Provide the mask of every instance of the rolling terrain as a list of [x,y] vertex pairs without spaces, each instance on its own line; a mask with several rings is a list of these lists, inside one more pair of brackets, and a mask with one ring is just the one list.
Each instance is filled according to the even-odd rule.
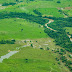
[[72,70],[72,0],[36,0],[0,0],[0,72],[71,72]]

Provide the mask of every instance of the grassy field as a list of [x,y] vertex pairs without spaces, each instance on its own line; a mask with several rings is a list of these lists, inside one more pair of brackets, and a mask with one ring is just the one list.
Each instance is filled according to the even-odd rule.
[[61,14],[59,13],[57,8],[38,8],[37,10],[42,13],[42,15],[50,16],[55,17],[64,17],[63,14]]
[[[37,15],[32,11],[35,9],[41,12],[43,16],[44,15],[51,15],[55,17],[64,17],[64,15],[59,13],[57,8],[62,7],[62,8],[67,7],[71,7],[72,6],[71,1],[65,0],[63,1],[61,0],[61,3],[57,3],[57,0],[53,0],[55,1],[35,1],[27,3],[26,2],[22,2],[13,6],[7,6],[7,8],[3,10],[0,11],[0,12],[4,12],[3,11],[8,13],[11,12],[21,12],[19,13],[24,12],[28,14]],[[71,15],[71,10],[67,13],[70,15]]]
[[[17,72],[21,72],[19,71],[24,72],[22,71],[30,72],[34,72],[32,71],[36,72],[40,72],[38,71],[45,72],[51,72],[49,71],[56,72],[64,72],[62,71],[67,72],[69,72],[68,68],[65,67],[63,63],[62,62],[59,66],[58,63],[58,62],[54,59],[60,55],[51,51],[53,50],[57,50],[55,49],[60,48],[58,49],[62,48],[54,44],[56,43],[52,42],[55,41],[49,37],[49,38],[32,39],[31,39],[25,43],[24,42],[23,40],[19,40],[15,43],[17,44],[10,45],[8,44],[4,45],[0,45],[0,56],[4,55],[8,53],[8,50],[12,51],[16,50],[20,51],[19,52],[15,54],[8,59],[6,59],[2,62],[4,63],[0,63],[0,71],[3,72],[11,72],[9,71],[14,72],[14,71]],[[33,48],[29,47],[29,46],[24,48],[20,48],[19,50],[15,48],[20,47],[24,45],[28,45],[26,44],[33,44]],[[50,50],[46,50],[47,48],[48,46]],[[42,48],[43,48],[43,50],[39,49]],[[49,45],[44,45],[47,44]],[[27,40],[26,38],[25,40]],[[26,60],[27,59],[29,60]]]
[[[65,64],[61,62],[61,59],[60,61],[56,61],[55,57],[60,57],[60,54],[58,53],[54,53],[53,49],[54,50],[60,49],[64,49],[55,44],[54,39],[50,38],[44,31],[44,30],[43,26],[35,22],[29,21],[25,19],[19,18],[3,18],[5,19],[0,19],[0,40],[9,40],[14,39],[16,40],[15,44],[0,44],[0,57],[8,53],[9,49],[11,51],[19,51],[19,52],[15,54],[8,59],[3,60],[2,64],[1,62],[0,65],[0,72],[70,72],[68,68],[64,65]],[[38,10],[42,15],[43,17],[43,15],[50,16],[48,15],[55,17],[64,17],[64,15],[59,12],[58,9],[58,8],[63,7],[61,8],[68,7],[72,7],[72,3],[71,3],[72,1],[70,0],[60,0],[61,3],[57,3],[58,0],[48,1],[39,0],[38,2],[38,0],[26,2],[28,0],[19,0],[21,1],[25,1],[23,2],[17,3],[16,5],[12,6],[0,6],[0,13],[9,14],[10,12],[19,13],[25,13],[29,15],[32,15],[39,16],[33,12],[34,9]],[[5,3],[16,2],[16,0],[0,0],[0,4]],[[68,33],[72,34],[72,28],[70,27],[66,27],[66,32],[70,32]],[[72,11],[70,10],[65,10],[67,11],[63,10],[68,14],[70,15],[68,16],[72,16],[71,13]],[[71,60],[71,58],[67,55],[71,53],[66,52],[65,56],[69,59]],[[22,46],[26,45],[27,45],[27,47],[21,48]],[[31,47],[31,45],[32,43],[33,47]],[[49,50],[47,50],[47,48],[48,46]],[[60,65],[57,63],[60,62]],[[19,49],[16,48],[19,47]],[[39,48],[44,48],[42,49]],[[26,44],[25,42],[26,40]]]
[[[56,48],[61,48],[62,47],[56,46],[55,43],[53,42],[55,40],[49,37],[48,38],[38,38],[38,39],[24,39],[24,40],[18,40],[15,42],[15,44],[0,44],[0,56],[5,55],[6,53],[8,53],[8,50],[10,50],[10,51],[18,50],[18,49],[15,48],[20,47],[25,45],[29,45],[30,46],[31,44],[33,44],[33,48],[35,48],[35,49],[43,48],[45,50],[47,49],[48,46],[50,50],[55,50]],[[24,41],[26,41],[26,43]],[[46,46],[45,44],[47,44]],[[30,41],[32,41],[30,42]],[[27,40],[28,40],[28,41]],[[37,42],[36,42],[37,41]],[[20,49],[19,50],[20,50]]]
[[22,50],[18,53],[14,55],[8,59],[5,59],[1,65],[0,63],[0,71],[3,72],[15,72],[13,71],[18,72],[25,72],[23,71],[30,72],[41,72],[39,71],[44,72],[51,72],[49,71],[56,72],[60,72],[64,71],[65,72],[69,72],[67,68],[66,70],[65,66],[64,68],[63,65],[61,66],[58,65],[54,57],[55,57],[54,54],[53,54],[49,51],[39,50],[41,49],[35,49],[29,47],[25,48],[21,49]]
[[[47,37],[46,33],[44,33],[44,29],[41,27],[39,27],[39,24],[32,22],[27,21],[23,19],[13,18],[14,19],[10,18],[12,19],[1,19],[0,22],[0,39],[27,39],[32,38],[30,39],[39,38],[47,38],[48,36]],[[24,30],[21,30],[22,29]],[[40,34],[40,32],[41,32],[41,33]]]
[[54,0],[52,1],[42,1],[32,2],[28,4],[28,8],[33,8],[31,7],[36,8],[52,8],[61,7],[65,7],[72,6],[71,2],[72,2],[71,0],[70,1],[68,0],[61,0],[61,3],[57,3],[58,0]]
[[8,50],[12,51],[16,50],[16,47],[22,46],[19,44],[6,44],[4,45],[0,44],[0,57],[8,53]]

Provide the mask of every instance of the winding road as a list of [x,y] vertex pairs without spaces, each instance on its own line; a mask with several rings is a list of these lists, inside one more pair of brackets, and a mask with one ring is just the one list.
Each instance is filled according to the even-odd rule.
[[[57,31],[53,29],[49,27],[47,27],[49,26],[47,25],[51,23],[55,21],[51,19],[49,19],[49,22],[45,24],[45,26],[51,30],[55,31]],[[70,35],[66,35],[70,38],[71,43],[72,41],[72,39]]]
[[55,31],[57,31],[53,29],[49,27],[48,27],[48,23],[49,24],[53,22],[55,21],[51,19],[49,19],[49,22],[45,24],[45,26],[51,30]]

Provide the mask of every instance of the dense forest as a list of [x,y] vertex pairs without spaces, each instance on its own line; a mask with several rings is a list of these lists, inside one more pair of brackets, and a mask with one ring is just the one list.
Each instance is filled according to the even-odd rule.
[[[53,31],[49,29],[45,28],[45,30],[44,31],[51,37],[55,39],[56,45],[58,45],[64,48],[68,51],[72,53],[72,42],[71,42],[69,37],[68,37],[66,32],[64,28],[65,27],[72,27],[72,18],[71,17],[69,18],[56,18],[48,17],[49,18],[54,20],[54,22],[50,24],[48,24],[49,27],[54,29],[55,30],[57,31]],[[47,18],[47,17],[46,17],[46,18]]]
[[49,21],[50,20],[43,19],[42,17],[31,15],[25,13],[21,13],[11,12],[8,14],[4,13],[0,13],[0,19],[9,18],[20,18],[27,19],[27,20],[35,22],[40,24],[43,25]]

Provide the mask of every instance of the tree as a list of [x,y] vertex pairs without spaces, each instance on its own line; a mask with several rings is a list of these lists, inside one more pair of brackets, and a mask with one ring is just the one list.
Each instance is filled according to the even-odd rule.
[[59,1],[57,1],[57,3],[62,3]]
[[47,47],[47,50],[49,50],[49,47]]
[[57,61],[60,61],[58,60],[60,59],[56,58]]
[[42,49],[43,51],[43,48],[39,48]]
[[31,44],[31,47],[33,47],[33,44]]
[[72,39],[72,35],[71,33],[71,37]]
[[60,65],[60,62],[57,63]]
[[16,0],[16,2],[19,2],[19,0]]
[[59,58],[63,61],[61,62],[66,62],[67,60],[65,56],[61,56],[61,58]]

